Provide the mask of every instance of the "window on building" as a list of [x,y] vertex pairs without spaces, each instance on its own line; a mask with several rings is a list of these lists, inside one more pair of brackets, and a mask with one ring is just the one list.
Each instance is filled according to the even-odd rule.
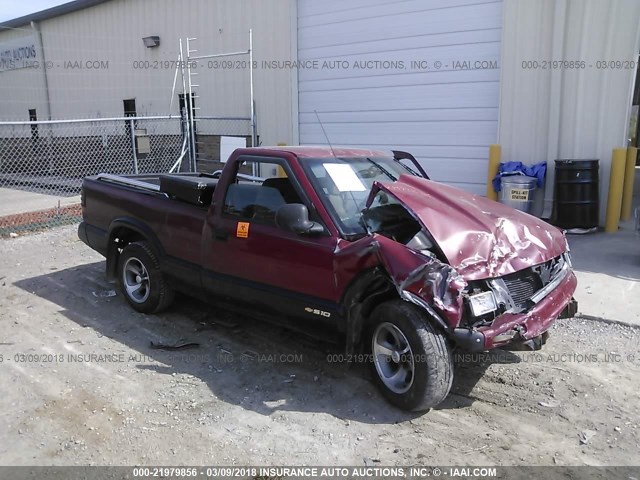
[[124,101],[123,99],[124,112],[124,116],[127,117],[135,117],[136,115],[136,104],[135,99],[125,99]]
[[[33,140],[37,140],[39,138],[38,125],[39,124],[32,124],[31,127],[31,136]],[[37,115],[35,107],[34,109],[30,109],[28,110],[29,114],[29,121],[33,122],[37,121]]]
[[[137,117],[136,108],[136,104],[135,99],[123,99],[124,117]],[[127,135],[131,135],[131,128],[130,121],[125,121],[125,130]],[[137,127],[136,123],[134,120],[134,129]]]

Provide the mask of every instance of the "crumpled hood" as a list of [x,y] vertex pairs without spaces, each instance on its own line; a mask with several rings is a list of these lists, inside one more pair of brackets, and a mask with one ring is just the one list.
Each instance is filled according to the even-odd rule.
[[567,244],[562,231],[537,218],[488,199],[439,183],[408,175],[402,175],[395,183],[375,182],[370,200],[378,189],[395,196],[422,224],[429,231],[449,262],[465,280],[500,277],[549,260],[567,251]]

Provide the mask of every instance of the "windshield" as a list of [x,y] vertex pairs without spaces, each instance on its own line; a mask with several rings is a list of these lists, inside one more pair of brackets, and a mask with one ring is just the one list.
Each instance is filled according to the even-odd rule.
[[392,157],[358,157],[356,158],[335,158],[305,159],[302,163],[306,172],[325,207],[334,218],[345,235],[349,235],[362,233],[366,231],[361,222],[361,216],[374,181],[385,182],[395,182],[401,174],[417,175],[412,170],[397,161]]

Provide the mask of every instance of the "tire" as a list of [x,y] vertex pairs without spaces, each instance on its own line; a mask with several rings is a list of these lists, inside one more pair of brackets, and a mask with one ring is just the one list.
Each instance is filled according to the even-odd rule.
[[413,411],[424,411],[436,406],[444,401],[452,386],[454,367],[452,353],[444,334],[432,324],[426,314],[416,306],[400,299],[380,304],[372,313],[366,338],[371,357],[370,362],[375,383],[389,402],[404,410]]
[[156,313],[168,307],[174,299],[173,289],[169,286],[160,269],[159,261],[150,246],[147,242],[135,242],[127,245],[120,254],[118,262],[118,282],[122,293],[132,308],[141,313]]

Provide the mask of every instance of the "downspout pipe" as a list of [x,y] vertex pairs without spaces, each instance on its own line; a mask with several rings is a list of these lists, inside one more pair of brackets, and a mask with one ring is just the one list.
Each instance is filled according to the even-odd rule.
[[32,21],[30,23],[32,29],[36,35],[36,39],[41,58],[40,66],[42,70],[43,78],[43,84],[45,96],[45,116],[46,120],[51,120],[51,108],[48,81],[47,71],[47,67],[43,45],[41,32],[36,22]]

